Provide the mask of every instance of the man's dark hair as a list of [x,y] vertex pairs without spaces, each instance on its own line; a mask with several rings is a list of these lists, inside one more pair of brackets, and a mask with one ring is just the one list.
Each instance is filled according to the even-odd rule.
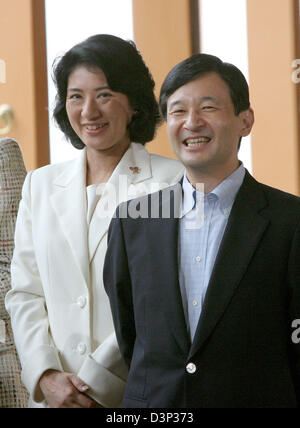
[[178,64],[170,71],[165,79],[161,88],[159,102],[161,113],[166,121],[167,115],[167,103],[169,98],[177,89],[198,77],[208,73],[215,72],[223,79],[228,86],[236,115],[250,107],[249,96],[249,91],[247,82],[241,71],[235,66],[229,63],[224,62],[215,56],[206,54],[196,54]]
[[81,149],[85,146],[73,129],[70,124],[66,110],[66,103],[68,80],[71,73],[77,66],[85,66],[90,69],[97,68],[102,69],[111,90],[125,94],[128,98],[130,104],[135,113],[128,127],[131,141],[144,144],[154,138],[156,128],[160,120],[158,105],[153,91],[155,84],[149,71],[135,45],[133,41],[127,41],[115,36],[102,34],[93,36],[71,48],[66,54],[56,60],[53,67],[53,79],[56,86],[57,92],[53,116],[59,127],[74,147]]

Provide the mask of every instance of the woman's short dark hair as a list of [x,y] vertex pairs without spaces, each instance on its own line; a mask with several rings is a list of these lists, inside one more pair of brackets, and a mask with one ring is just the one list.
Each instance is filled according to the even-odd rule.
[[249,96],[249,90],[247,82],[241,71],[235,66],[229,63],[224,62],[216,56],[205,54],[195,54],[178,64],[170,71],[165,79],[161,88],[159,103],[161,112],[165,120],[167,116],[167,106],[168,98],[180,87],[200,76],[212,72],[217,73],[225,82],[229,88],[230,94],[234,107],[236,115],[250,107]]
[[85,145],[72,128],[70,124],[66,110],[66,103],[68,80],[70,75],[75,68],[82,65],[92,69],[96,67],[103,71],[111,90],[125,94],[128,98],[131,106],[135,113],[128,127],[131,141],[143,144],[153,139],[156,128],[160,120],[159,109],[154,93],[154,81],[133,41],[127,41],[112,35],[101,34],[92,36],[83,42],[76,45],[55,61],[53,68],[53,78],[57,91],[53,116],[59,127],[75,148],[82,149]]

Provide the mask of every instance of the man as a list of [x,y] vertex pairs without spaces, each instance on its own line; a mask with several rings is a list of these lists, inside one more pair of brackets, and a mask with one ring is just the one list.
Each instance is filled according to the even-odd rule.
[[[300,316],[300,198],[258,183],[245,169],[238,159],[238,150],[241,138],[250,133],[254,120],[254,115],[249,103],[248,85],[243,75],[236,67],[210,55],[197,54],[175,66],[165,79],[161,90],[160,107],[167,124],[168,135],[175,153],[186,167],[186,173],[180,185],[169,190],[169,197],[164,197],[163,191],[139,200],[139,209],[147,202],[157,201],[159,207],[157,216],[125,216],[130,210],[130,203],[121,205],[110,227],[104,274],[105,286],[110,299],[117,336],[122,354],[130,369],[123,407],[229,407],[298,407],[300,399],[300,344],[295,330]],[[178,195],[183,195],[181,214],[177,216],[176,211]],[[172,204],[169,218],[163,215],[165,204]],[[197,202],[202,199],[203,214]],[[204,196],[198,189],[202,182]]]

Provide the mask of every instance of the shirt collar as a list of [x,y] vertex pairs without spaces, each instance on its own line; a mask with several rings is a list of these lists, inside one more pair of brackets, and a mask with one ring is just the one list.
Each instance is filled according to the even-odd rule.
[[[240,163],[240,166],[230,175],[217,186],[213,191],[206,195],[204,195],[204,198],[208,198],[215,197],[219,200],[220,208],[224,214],[229,214],[231,209],[237,193],[244,179],[245,173],[245,169],[242,163]],[[183,196],[182,216],[186,215],[189,212],[193,209],[195,202],[194,195],[195,189],[188,180],[185,171],[182,184]],[[196,192],[197,200],[203,199],[203,194],[203,192],[198,191]]]
[[195,202],[194,195],[195,190],[194,188],[188,180],[186,175],[186,171],[185,170],[182,185],[182,195],[183,199],[182,204],[182,217],[192,210],[194,206]]

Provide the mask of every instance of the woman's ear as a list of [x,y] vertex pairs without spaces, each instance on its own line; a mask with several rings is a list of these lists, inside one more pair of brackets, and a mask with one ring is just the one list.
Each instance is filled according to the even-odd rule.
[[242,121],[241,133],[241,137],[244,137],[250,134],[252,128],[254,123],[254,112],[252,108],[250,108],[246,110],[241,112],[239,116]]

